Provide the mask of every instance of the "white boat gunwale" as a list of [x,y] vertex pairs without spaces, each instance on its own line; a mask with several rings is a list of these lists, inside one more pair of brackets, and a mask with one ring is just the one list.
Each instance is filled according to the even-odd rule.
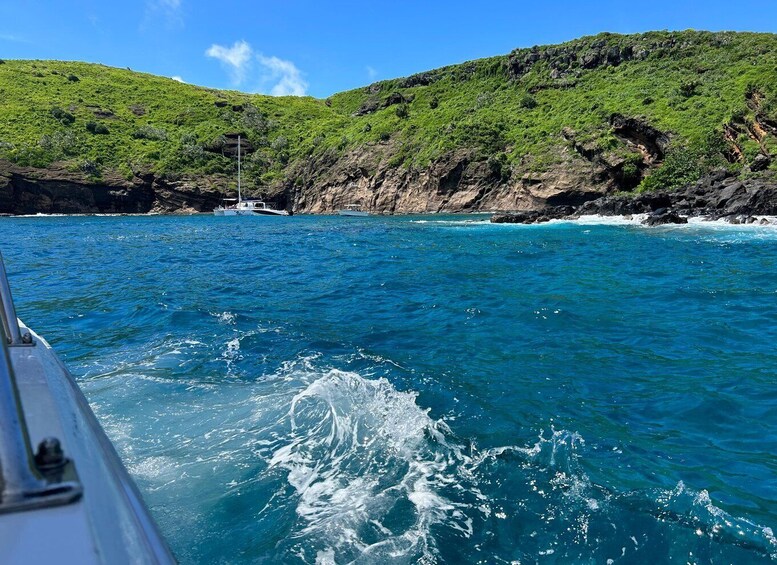
[[[90,563],[138,562],[168,564],[176,561],[149,513],[137,488],[72,376],[47,342],[17,319],[0,254],[0,427],[0,562],[12,564],[51,561]],[[48,442],[48,459],[34,456],[31,446]]]

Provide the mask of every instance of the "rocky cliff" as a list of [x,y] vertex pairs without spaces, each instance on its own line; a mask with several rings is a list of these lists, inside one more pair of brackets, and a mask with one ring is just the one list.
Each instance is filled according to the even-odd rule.
[[477,159],[474,151],[464,149],[450,152],[423,169],[392,167],[390,163],[392,152],[388,147],[372,147],[365,151],[353,152],[333,162],[315,160],[296,170],[297,185],[288,186],[288,197],[294,204],[296,211],[308,213],[330,213],[349,203],[357,202],[376,213],[413,213],[468,212],[521,209],[572,202],[578,203],[595,198],[611,190],[613,185],[608,179],[606,165],[594,165],[567,152],[559,164],[543,172],[526,171],[506,178],[487,160]]
[[556,219],[575,219],[585,215],[618,216],[644,216],[642,223],[652,226],[666,224],[687,223],[688,218],[701,218],[707,220],[723,220],[736,224],[748,224],[752,223],[769,224],[775,221],[772,217],[777,216],[777,175],[770,173],[753,178],[739,179],[729,171],[724,169],[715,171],[695,182],[673,191],[658,191],[646,193],[604,196],[578,205],[552,206],[517,212],[494,214],[490,220],[494,223],[521,223],[526,224],[541,223]]
[[0,161],[0,214],[26,215],[39,213],[48,214],[167,213],[190,213],[209,210],[216,206],[223,194],[208,182],[187,180],[171,181],[156,178],[151,173],[128,180],[110,172],[98,179],[88,177],[80,171],[74,172],[56,163],[46,168],[20,167],[6,161]]

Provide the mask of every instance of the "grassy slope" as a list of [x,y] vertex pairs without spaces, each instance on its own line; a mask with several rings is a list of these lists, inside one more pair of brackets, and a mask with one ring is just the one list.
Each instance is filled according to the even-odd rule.
[[[576,130],[578,139],[608,151],[626,151],[610,132],[609,119],[613,113],[644,117],[656,128],[675,134],[675,145],[705,148],[721,135],[723,124],[738,116],[746,116],[745,91],[753,85],[765,95],[767,110],[777,95],[777,35],[765,34],[686,32],[658,32],[637,36],[599,35],[562,45],[581,57],[603,43],[608,47],[671,43],[671,48],[651,49],[646,58],[584,70],[574,62],[562,78],[552,78],[549,61],[539,61],[518,79],[509,72],[509,56],[493,57],[429,72],[425,85],[402,87],[408,82],[398,79],[335,95],[325,102],[309,98],[277,98],[201,88],[150,75],[92,64],[48,61],[6,61],[0,67],[0,156],[24,165],[45,166],[56,160],[96,174],[108,166],[128,177],[146,169],[169,176],[232,173],[235,161],[217,152],[222,133],[243,132],[258,150],[245,160],[248,184],[264,185],[285,179],[294,163],[323,152],[337,154],[392,138],[397,152],[391,162],[402,167],[423,167],[446,152],[461,147],[473,148],[482,158],[497,158],[512,168],[543,170],[553,165],[563,140],[560,132],[566,127]],[[364,104],[383,104],[395,92],[412,101],[382,108],[363,116],[353,116]],[[60,108],[76,118],[69,125],[51,115],[54,108]],[[108,134],[93,134],[85,128],[89,121],[106,125]],[[759,149],[753,140],[741,139],[746,154],[752,155]],[[165,139],[136,138],[144,125],[154,127],[151,136]],[[109,118],[94,115],[99,110],[113,112]],[[244,111],[233,111],[232,105],[243,105]],[[695,83],[690,95],[682,88]]]
[[[678,43],[689,43],[680,56],[653,53],[644,61],[628,61],[616,67],[609,66],[581,72],[571,88],[558,87],[565,82],[552,80],[547,65],[540,63],[518,81],[505,80],[505,58],[500,57],[473,62],[474,79],[457,81],[458,66],[440,70],[443,79],[431,85],[401,90],[416,97],[410,105],[410,119],[401,121],[389,110],[355,120],[347,129],[347,136],[365,142],[377,132],[402,130],[406,143],[420,149],[415,158],[419,165],[447,149],[472,143],[486,150],[506,150],[512,162],[529,155],[541,161],[549,156],[548,147],[560,143],[560,132],[565,126],[575,129],[581,139],[596,140],[605,150],[615,144],[608,130],[609,117],[614,113],[644,117],[657,128],[677,134],[679,138],[697,144],[705,143],[709,135],[719,133],[723,124],[745,109],[744,93],[749,85],[757,85],[771,99],[777,92],[777,36],[769,34],[724,34],[723,45],[717,45],[718,34],[685,32],[679,34],[655,33],[647,36],[674,36]],[[334,106],[345,113],[355,110],[369,95],[363,89],[333,96]],[[687,97],[680,93],[680,86],[693,81],[699,82],[695,95]],[[635,36],[606,36],[609,44],[634,42]],[[529,91],[534,91],[535,108],[522,107],[522,100]],[[583,54],[586,46],[603,36],[575,41]],[[387,81],[380,93],[394,91],[399,81]],[[431,110],[427,104],[434,96],[440,100],[438,110]],[[370,134],[360,133],[360,125],[370,121],[372,128]]]

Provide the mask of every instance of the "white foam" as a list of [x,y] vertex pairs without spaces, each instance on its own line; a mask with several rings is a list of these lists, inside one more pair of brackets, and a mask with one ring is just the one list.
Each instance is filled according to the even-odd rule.
[[582,225],[640,225],[647,218],[647,214],[634,214],[636,215],[618,216],[592,215],[583,215],[573,219],[561,219],[551,220],[547,223],[574,223]]
[[223,312],[211,312],[211,314],[217,318],[219,322],[230,325],[234,325],[236,321],[236,315],[230,312],[227,311]]
[[[312,382],[292,399],[286,419],[287,437],[272,452],[268,462],[270,467],[285,469],[289,483],[298,492],[297,513],[306,522],[302,534],[327,539],[336,552],[357,548],[373,556],[393,554],[419,558],[430,551],[429,529],[434,524],[444,524],[468,536],[472,531],[472,523],[461,510],[461,504],[452,502],[441,493],[441,489],[455,481],[456,466],[463,460],[457,450],[444,443],[444,425],[429,418],[428,411],[417,406],[415,393],[397,391],[386,379],[368,380],[355,373],[332,370]],[[404,499],[414,507],[414,518],[394,532],[384,525],[384,517]],[[357,534],[370,524],[379,540],[369,543]]]

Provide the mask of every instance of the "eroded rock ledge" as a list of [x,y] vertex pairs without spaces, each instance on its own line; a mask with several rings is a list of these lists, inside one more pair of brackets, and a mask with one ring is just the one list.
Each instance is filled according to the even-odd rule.
[[174,181],[149,174],[138,173],[129,180],[111,171],[106,171],[100,179],[91,179],[79,171],[73,171],[62,165],[56,163],[45,169],[19,167],[8,162],[0,162],[0,214],[24,215],[29,214],[89,214],[112,213],[185,213],[209,210],[216,206],[222,195],[212,182],[194,181],[183,179]]
[[777,216],[777,179],[774,175],[743,180],[737,178],[727,171],[721,170],[707,176],[697,182],[675,191],[664,191],[631,195],[606,196],[586,202],[579,206],[551,206],[534,210],[495,214],[490,220],[494,223],[540,223],[556,219],[572,219],[587,215],[618,216],[647,215],[643,222],[647,225],[658,225],[670,223],[687,223],[689,217],[699,217],[710,220],[722,219],[734,223],[746,223],[763,222],[757,216]]

